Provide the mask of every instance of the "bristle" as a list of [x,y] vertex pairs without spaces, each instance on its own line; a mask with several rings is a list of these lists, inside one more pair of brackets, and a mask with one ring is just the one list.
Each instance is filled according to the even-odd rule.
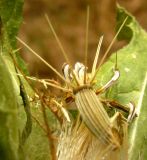
[[129,17],[126,17],[118,30],[116,34],[112,40],[105,53],[104,54],[104,55],[99,64],[100,67],[103,63],[107,55],[115,41],[118,35],[124,26],[128,18]]
[[[89,22],[89,6],[87,7],[87,11],[86,24],[86,39],[85,43],[86,41],[85,46],[85,67],[87,67],[87,63],[88,53],[88,36]],[[84,75],[84,84],[86,84],[86,79],[87,71],[85,68]]]
[[115,65],[115,70],[118,70],[118,61],[117,63],[118,59],[117,56],[117,52],[116,50],[116,54]]
[[[71,92],[71,90],[69,89],[67,89],[55,84],[56,83],[53,83],[49,82],[43,80],[45,79],[41,80],[43,79],[37,79],[36,77],[32,77],[26,76],[26,78],[37,82],[41,83],[45,86],[50,86],[61,90],[65,92]],[[22,76],[24,75],[18,74],[16,75],[21,76]]]
[[60,48],[65,59],[68,64],[71,64],[68,57],[67,58],[67,54],[64,49],[62,44],[61,43],[61,42],[58,37],[54,29],[54,27],[53,27],[51,22],[47,14],[45,14],[45,17],[52,32]]
[[98,61],[100,50],[103,39],[103,36],[101,36],[99,41],[96,53],[93,64],[92,69],[92,78],[94,76],[96,69]]
[[67,55],[64,49],[62,44],[61,43],[61,42],[58,37],[54,29],[54,27],[53,27],[51,22],[47,14],[45,14],[45,17],[52,32],[60,48],[62,52],[62,54],[64,57],[66,61],[69,65],[74,78],[77,84],[77,85],[81,85],[80,84],[77,78],[76,77],[74,72],[73,71],[71,63],[68,57],[67,56]]
[[127,16],[118,30],[116,34],[108,47],[105,53],[104,54],[104,55],[99,64],[95,73],[95,74],[92,79],[91,82],[92,83],[95,78],[95,77],[97,74],[101,65],[102,65],[106,57],[110,50],[116,39],[118,35],[122,29],[128,18]]
[[69,83],[68,83],[62,75],[53,67],[46,61],[40,56],[32,49],[23,41],[19,38],[17,37],[15,38],[21,43],[32,53],[38,58],[47,66],[53,71],[65,82],[69,85],[71,84]]

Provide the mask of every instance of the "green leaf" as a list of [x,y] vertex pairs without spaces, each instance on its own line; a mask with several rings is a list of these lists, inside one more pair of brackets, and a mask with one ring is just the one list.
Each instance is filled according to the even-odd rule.
[[17,98],[14,91],[14,87],[12,83],[12,79],[9,73],[9,71],[1,55],[0,56],[0,98],[0,157],[4,160],[17,160],[18,158],[17,153],[19,141],[18,138],[19,138],[18,131],[17,106]]
[[[140,155],[144,159],[145,159],[147,151],[146,134],[147,136],[147,128],[145,124],[147,124],[147,103],[146,92],[147,94],[145,83],[146,85],[146,81],[147,65],[146,67],[147,61],[147,34],[139,25],[133,16],[129,14],[126,10],[118,6],[117,23],[117,29],[123,22],[128,15],[128,19],[120,33],[117,39],[125,40],[129,41],[129,44],[118,51],[117,50],[118,58],[118,67],[120,71],[120,77],[117,83],[105,94],[108,99],[116,100],[125,105],[131,101],[134,103],[139,114],[130,125],[129,130],[129,160],[138,160]],[[97,77],[99,83],[101,82],[98,86],[104,85],[110,78],[113,74],[112,71],[115,65],[116,61],[116,56],[114,53],[110,58],[101,68],[99,73]]]
[[21,153],[23,149],[20,150],[20,146],[23,148],[22,146],[28,137],[31,131],[31,121],[30,112],[28,106],[24,104],[25,100],[21,91],[21,96],[20,94],[20,87],[21,79],[18,79],[16,67],[13,58],[23,70],[25,70],[25,66],[21,58],[15,53],[16,47],[16,38],[20,24],[22,20],[22,12],[23,0],[1,0],[0,3],[0,46],[1,54],[0,52],[1,64],[1,85],[0,90],[2,100],[1,101],[1,111],[0,109],[1,114],[0,119],[2,123],[0,131],[1,140],[0,144],[1,152],[1,158],[8,160],[9,159],[13,160],[20,159],[24,159],[23,154]]
[[147,139],[146,137],[147,133],[147,129],[146,125],[147,121],[147,73],[146,75],[143,82],[142,86],[138,103],[137,108],[138,117],[136,119],[131,125],[130,130],[130,148],[129,152],[130,154],[129,159],[132,160],[145,159],[147,156]]
[[15,54],[14,55],[14,50],[16,50],[16,38],[18,31],[20,25],[22,20],[22,10],[23,0],[1,0],[0,3],[0,19],[1,23],[0,34],[0,40],[1,54],[6,63],[12,77],[12,80],[15,87],[15,91],[17,95],[19,92],[19,85],[18,87],[19,82],[18,78],[15,73],[16,71],[15,67],[14,66],[13,61],[10,55],[10,53],[13,54],[14,57],[19,65],[23,70],[25,67],[25,66],[19,55]]
[[22,15],[21,17],[22,11],[23,0],[1,0],[0,3],[0,12],[2,24],[2,31],[3,37],[2,42],[5,48],[7,48],[10,46],[8,45],[13,46],[13,49],[16,48],[16,41],[15,36],[17,35],[18,31],[18,29],[22,20]]
[[[3,56],[6,56],[5,60],[8,61],[8,66],[11,62],[11,58],[9,56],[9,54],[13,52],[13,51],[17,49],[16,44],[16,37],[18,33],[18,30],[22,21],[22,12],[23,0],[1,0],[0,3],[0,19],[1,23],[0,28],[0,45],[2,46],[3,52]],[[24,71],[27,73],[27,71],[24,62],[20,57],[20,56],[16,54],[13,56],[17,58],[16,59],[19,65],[22,69]],[[11,66],[10,67],[11,69]]]

